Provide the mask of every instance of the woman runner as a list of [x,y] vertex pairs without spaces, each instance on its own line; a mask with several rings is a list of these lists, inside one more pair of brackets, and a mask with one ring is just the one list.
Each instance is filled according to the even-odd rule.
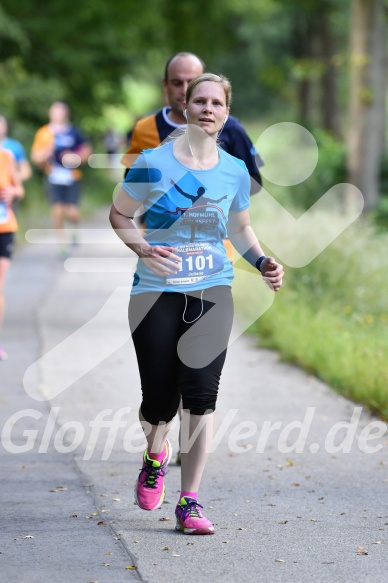
[[[198,492],[213,434],[217,393],[233,319],[233,303],[231,293],[233,268],[226,256],[223,240],[227,234],[238,252],[262,274],[265,281],[276,292],[282,286],[283,268],[271,257],[266,257],[250,225],[248,209],[250,202],[250,178],[244,163],[217,147],[217,138],[229,114],[231,99],[231,85],[225,77],[205,73],[192,80],[188,87],[184,106],[187,126],[183,135],[158,148],[144,151],[132,166],[111,208],[110,221],[119,236],[139,257],[129,304],[129,322],[138,362],[142,388],[142,400],[139,416],[148,443],[143,456],[143,465],[135,485],[135,501],[143,510],[155,510],[161,506],[165,495],[164,478],[172,451],[167,436],[182,397],[183,409],[181,432],[181,490],[176,509],[176,529],[186,534],[214,534],[213,523],[202,515]],[[138,230],[133,219],[141,204],[147,209],[147,230],[143,233]]]

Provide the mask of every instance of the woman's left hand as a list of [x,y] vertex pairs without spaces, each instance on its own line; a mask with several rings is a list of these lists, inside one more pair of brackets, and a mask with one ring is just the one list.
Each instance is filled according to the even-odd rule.
[[282,286],[284,273],[283,266],[276,262],[274,258],[270,257],[266,257],[262,262],[260,266],[260,270],[267,285],[275,292],[279,291],[280,287]]

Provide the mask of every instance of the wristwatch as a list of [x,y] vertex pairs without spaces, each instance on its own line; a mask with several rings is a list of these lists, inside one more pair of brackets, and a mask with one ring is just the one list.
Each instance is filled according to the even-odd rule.
[[259,272],[260,271],[261,273],[261,265],[263,261],[268,257],[264,255],[260,257],[259,257],[256,261],[255,265]]

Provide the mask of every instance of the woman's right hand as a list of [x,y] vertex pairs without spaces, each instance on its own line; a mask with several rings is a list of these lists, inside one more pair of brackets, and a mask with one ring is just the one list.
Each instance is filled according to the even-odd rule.
[[150,247],[141,253],[140,258],[149,269],[159,276],[165,277],[169,275],[174,275],[180,270],[181,258],[173,253],[178,249],[172,247],[159,245],[154,246],[148,246]]

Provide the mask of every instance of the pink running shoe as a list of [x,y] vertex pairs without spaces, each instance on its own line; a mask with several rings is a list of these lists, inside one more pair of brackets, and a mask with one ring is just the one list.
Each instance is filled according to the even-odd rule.
[[167,438],[164,444],[165,452],[165,456],[163,462],[159,462],[148,457],[148,449],[145,450],[143,457],[143,466],[135,485],[134,495],[136,504],[141,508],[145,510],[156,510],[162,505],[165,495],[164,478],[167,466],[170,461],[172,453],[172,446]]
[[188,497],[182,497],[176,508],[175,513],[177,521],[175,529],[181,531],[185,534],[196,535],[207,535],[214,534],[214,528],[212,522],[205,518],[201,513],[200,508],[204,508],[195,499]]

